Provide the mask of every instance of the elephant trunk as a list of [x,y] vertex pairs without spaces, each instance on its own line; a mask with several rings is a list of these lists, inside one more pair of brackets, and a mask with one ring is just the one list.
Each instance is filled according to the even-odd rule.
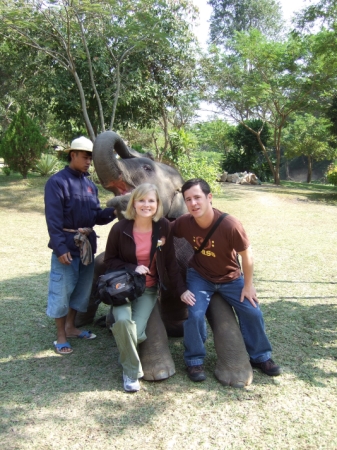
[[125,194],[134,189],[134,185],[131,180],[126,179],[127,175],[124,169],[122,160],[118,160],[113,152],[116,150],[120,156],[127,158],[132,157],[122,139],[115,133],[111,131],[106,131],[97,136],[93,149],[93,160],[96,171],[102,186],[106,189],[113,192],[116,196]]

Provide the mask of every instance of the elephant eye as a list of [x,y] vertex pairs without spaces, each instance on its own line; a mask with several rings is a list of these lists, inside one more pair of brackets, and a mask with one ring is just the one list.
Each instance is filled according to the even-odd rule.
[[146,171],[152,171],[152,167],[149,165],[145,164],[144,166],[143,164],[143,169]]

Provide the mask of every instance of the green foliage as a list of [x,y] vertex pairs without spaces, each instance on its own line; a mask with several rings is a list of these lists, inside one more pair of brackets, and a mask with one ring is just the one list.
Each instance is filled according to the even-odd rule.
[[60,164],[58,159],[55,155],[49,154],[42,154],[41,157],[34,167],[34,170],[42,176],[49,176],[57,172],[60,168]]
[[322,117],[317,117],[311,114],[299,114],[291,116],[291,121],[285,129],[283,143],[285,150],[285,157],[292,158],[303,155],[308,159],[308,169],[307,182],[311,182],[312,170],[313,161],[320,161],[325,159],[330,160],[337,156],[335,145],[330,145],[336,140],[331,133],[332,125],[329,119]]
[[291,122],[285,127],[283,144],[285,148],[285,155],[289,158],[297,157],[301,155],[308,156],[317,161],[325,159],[333,158],[336,150],[329,145],[329,141],[331,141],[331,123],[327,118],[317,117],[311,114],[299,114],[291,117]]
[[[141,126],[150,126],[152,121],[161,117],[162,108],[175,108],[180,100],[195,89],[196,71],[194,37],[191,31],[191,23],[186,19],[194,14],[194,7],[186,0],[175,2],[164,2],[160,0],[131,0],[120,2],[107,0],[43,2],[39,0],[27,3],[5,2],[1,9],[0,31],[11,43],[18,42],[18,47],[28,52],[27,48],[37,49],[43,64],[34,68],[41,75],[41,97],[49,104],[49,110],[54,113],[67,136],[85,134],[80,131],[85,121],[86,132],[92,139],[106,128],[125,128],[130,124]],[[26,69],[21,77],[26,81]]]
[[217,151],[222,153],[227,152],[232,149],[233,145],[232,134],[233,130],[235,127],[220,119],[217,119],[206,122],[202,122],[196,124],[191,127],[191,131],[197,136],[198,144],[198,148],[204,151]]
[[223,159],[222,166],[223,170],[229,173],[242,172],[246,171],[254,173],[260,180],[264,182],[272,180],[272,173],[269,166],[268,162],[264,158],[262,154],[256,154],[253,160],[242,148],[238,149],[235,149],[225,154]]
[[336,136],[337,136],[337,96],[336,94],[332,96],[331,102],[326,112],[326,117],[330,120],[332,125],[331,130],[332,133]]
[[177,167],[180,173],[185,181],[189,179],[199,177],[205,179],[209,184],[213,193],[221,193],[221,187],[217,180],[221,171],[220,167],[221,165],[220,161],[213,160],[215,154],[209,154],[206,152],[192,152],[190,155],[185,154],[179,155]]
[[169,134],[169,139],[170,149],[166,152],[165,157],[166,160],[173,162],[173,164],[178,164],[180,157],[185,154],[189,154],[196,146],[197,141],[195,136],[191,133],[187,131],[183,128],[176,130],[173,129]]
[[210,29],[211,41],[217,44],[225,43],[229,39],[233,38],[236,31],[242,32],[254,28],[269,36],[276,36],[282,29],[282,12],[280,4],[274,0],[209,0],[208,3],[213,7],[213,11],[210,22]]
[[269,40],[256,30],[252,29],[248,32],[236,33],[235,37],[231,43],[231,51],[223,52],[213,47],[208,58],[202,61],[206,76],[210,84],[209,98],[223,111],[230,115],[238,123],[244,122],[247,117],[258,118],[267,122],[273,131],[273,145],[275,165],[271,161],[267,152],[263,149],[264,154],[273,173],[275,185],[280,183],[279,173],[281,157],[282,135],[290,115],[316,105],[319,97],[319,92],[330,90],[335,80],[337,59],[336,52],[332,51],[326,54],[327,49],[331,47],[336,40],[333,32],[323,31],[311,36],[292,33],[285,39],[280,42]]
[[7,166],[3,166],[2,168],[2,172],[7,176],[9,176],[11,172],[10,168]]
[[245,171],[255,173],[261,181],[269,181],[272,177],[272,173],[268,163],[265,159],[261,147],[255,134],[250,131],[247,126],[257,132],[261,130],[260,135],[261,140],[266,149],[271,142],[271,131],[269,125],[258,119],[252,119],[254,120],[245,121],[246,127],[244,124],[240,124],[231,130],[231,135],[235,149],[224,155],[223,163],[222,166],[224,170],[230,173],[241,172]]
[[272,143],[272,135],[271,130],[269,125],[260,119],[251,119],[253,120],[248,120],[243,123],[238,124],[236,128],[232,130],[231,134],[235,147],[238,149],[242,148],[246,153],[248,158],[250,158],[254,161],[256,154],[262,154],[262,149],[255,134],[252,133],[246,126],[257,132],[261,130],[260,134],[260,138],[264,146],[267,147]]
[[99,179],[95,168],[93,164],[91,164],[88,171],[89,173],[89,179],[96,184],[100,184],[100,180]]
[[22,107],[14,117],[12,122],[6,131],[0,145],[0,153],[10,169],[21,174],[26,179],[28,171],[34,167],[39,159],[43,150],[47,144],[47,139],[41,135],[39,128],[36,124],[25,112]]
[[326,179],[327,177],[327,182],[330,184],[334,184],[332,185],[337,186],[337,164],[336,162],[332,164],[331,164],[329,168],[328,169]]

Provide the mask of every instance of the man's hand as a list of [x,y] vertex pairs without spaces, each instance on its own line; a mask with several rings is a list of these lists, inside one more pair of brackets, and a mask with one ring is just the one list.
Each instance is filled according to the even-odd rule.
[[252,251],[250,246],[244,251],[239,253],[242,259],[242,269],[244,277],[244,286],[241,293],[240,302],[243,302],[246,297],[250,303],[256,308],[257,307],[256,303],[259,303],[254,285],[253,284],[253,256]]
[[70,252],[64,254],[59,257],[58,258],[59,262],[66,265],[70,265],[72,261],[72,258]]
[[259,302],[255,288],[252,284],[248,287],[244,286],[241,293],[240,302],[243,302],[246,297],[250,303],[256,308],[257,307],[256,303],[260,303]]
[[193,293],[188,290],[184,292],[180,297],[183,302],[191,306],[193,306],[195,303],[195,297]]

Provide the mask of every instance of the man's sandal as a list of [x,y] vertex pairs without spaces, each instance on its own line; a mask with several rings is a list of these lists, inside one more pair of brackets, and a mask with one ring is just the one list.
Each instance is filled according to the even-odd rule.
[[[53,343],[55,352],[58,354],[63,355],[70,355],[73,351],[73,350],[71,346],[68,342],[62,343],[57,343],[57,341],[54,341]],[[71,351],[61,351],[64,349],[68,349]]]

